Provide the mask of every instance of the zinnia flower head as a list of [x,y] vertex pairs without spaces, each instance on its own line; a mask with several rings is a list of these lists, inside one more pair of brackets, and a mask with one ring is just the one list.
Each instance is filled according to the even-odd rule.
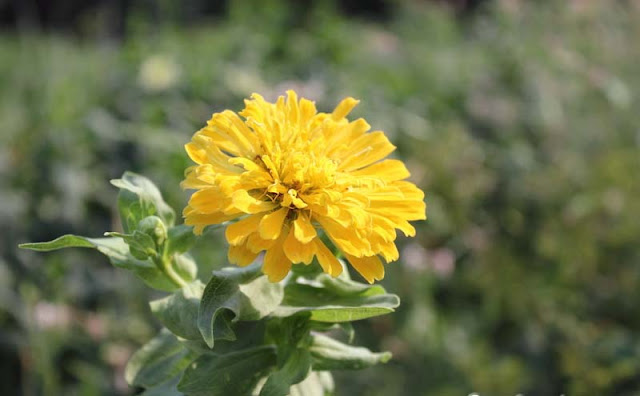
[[185,223],[193,226],[197,235],[208,225],[238,220],[227,225],[225,234],[229,245],[228,258],[233,263],[244,267],[254,261],[260,252],[264,251],[263,271],[273,283],[283,279],[290,270],[292,263],[310,264],[315,257],[325,273],[336,276],[342,272],[342,266],[321,236],[322,232],[357,271],[370,283],[383,278],[384,270],[381,257],[387,262],[397,260],[399,255],[395,243],[397,228],[408,236],[415,236],[415,229],[408,221],[426,219],[423,192],[413,184],[404,180],[410,175],[401,160],[385,159],[395,148],[381,131],[368,132],[371,126],[362,118],[351,122],[345,117],[359,102],[352,98],[343,99],[332,113],[317,112],[314,102],[298,98],[295,92],[288,90],[286,99],[282,96],[272,104],[256,93],[245,102],[246,108],[238,114],[229,110],[214,114],[205,127],[198,131],[184,148],[196,165],[187,169],[183,187],[196,190],[184,211]]

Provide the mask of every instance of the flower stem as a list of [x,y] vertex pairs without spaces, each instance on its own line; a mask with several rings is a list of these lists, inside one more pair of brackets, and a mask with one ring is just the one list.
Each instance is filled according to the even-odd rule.
[[166,275],[169,280],[177,286],[181,288],[187,285],[183,278],[176,272],[171,264],[171,260],[164,256],[162,257],[156,256],[153,260],[157,267]]

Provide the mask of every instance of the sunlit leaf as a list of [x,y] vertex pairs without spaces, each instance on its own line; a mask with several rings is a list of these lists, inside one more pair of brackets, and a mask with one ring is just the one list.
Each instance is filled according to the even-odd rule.
[[366,348],[347,345],[331,338],[320,334],[313,334],[313,342],[310,348],[311,355],[313,359],[313,366],[314,370],[332,370],[355,369],[360,369],[369,367],[379,363],[385,363],[391,359],[391,352],[376,353],[372,352]]
[[130,172],[125,172],[121,179],[110,180],[112,184],[121,189],[118,198],[118,206],[123,227],[126,233],[132,232],[141,220],[149,216],[157,216],[163,220],[168,227],[174,225],[175,215],[173,210],[163,199],[160,192],[153,182],[143,176]]
[[129,246],[130,253],[136,258],[140,260],[145,260],[151,256],[155,256],[157,253],[155,244],[152,238],[148,235],[136,230],[134,230],[132,234],[126,234],[115,232],[109,232],[104,234],[108,236],[122,238]]
[[330,373],[326,371],[311,371],[305,380],[290,387],[290,396],[325,396],[329,394],[333,394],[335,386],[333,379]]
[[357,320],[390,313],[400,304],[399,298],[393,294],[386,294],[382,286],[364,286],[350,285],[355,281],[335,280],[341,283],[331,283],[331,288],[327,288],[323,282],[314,282],[307,284],[298,283],[289,285],[285,288],[285,297],[282,304],[273,312],[273,316],[289,316],[301,312],[310,312],[312,320],[323,322],[341,322]]
[[52,241],[36,243],[27,243],[19,245],[19,247],[38,251],[49,251],[72,247],[95,248],[107,257],[114,266],[132,271],[148,285],[153,288],[165,291],[173,291],[180,287],[175,283],[153,263],[149,260],[140,260],[135,258],[129,251],[129,247],[122,238],[115,237],[109,238],[90,238],[74,235],[64,235]]
[[68,234],[46,242],[24,243],[19,245],[19,248],[46,252],[71,247],[77,247],[98,248],[101,252],[103,241],[106,246],[111,238],[100,238],[94,239]]

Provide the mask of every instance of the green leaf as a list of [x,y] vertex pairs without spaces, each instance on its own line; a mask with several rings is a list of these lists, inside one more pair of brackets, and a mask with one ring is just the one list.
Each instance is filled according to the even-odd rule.
[[278,349],[278,366],[281,367],[286,363],[292,353],[298,348],[308,348],[312,341],[310,335],[311,323],[309,319],[310,314],[305,312],[297,315],[281,318],[272,318],[267,323],[267,329],[265,335],[265,342],[277,345]]
[[263,275],[261,270],[263,266],[259,263],[255,263],[245,267],[229,266],[213,272],[214,276],[223,277],[231,281],[244,284],[249,282]]
[[[42,252],[51,251],[71,247],[79,247],[96,248],[97,244],[92,239],[74,235],[68,234],[47,242],[26,243],[18,244],[19,248],[28,249],[36,251],[44,251]],[[107,237],[102,239],[108,239]]]
[[306,378],[310,370],[311,364],[311,358],[308,349],[311,344],[310,325],[309,312],[288,317],[270,319],[267,325],[266,341],[276,344],[278,351],[278,370],[269,377],[262,388],[259,396],[285,396],[289,394],[289,389],[292,385],[300,382]]
[[[218,331],[215,332],[215,348],[212,350],[205,342],[202,338],[195,340],[179,339],[186,347],[193,350],[199,354],[225,354],[234,352],[240,350],[253,348],[271,343],[265,342],[265,337],[266,321],[243,321],[233,323],[233,333],[242,335],[237,339],[231,340],[227,340],[217,336]],[[227,319],[226,325],[231,329],[231,319]]]
[[114,266],[132,271],[149,286],[153,288],[165,291],[173,291],[180,288],[149,260],[140,260],[135,258],[129,251],[129,247],[122,238],[90,238],[73,235],[64,235],[52,241],[36,243],[27,243],[19,245],[19,247],[38,251],[51,251],[69,247],[95,248],[107,257]]
[[209,347],[213,348],[215,336],[214,331],[217,325],[217,318],[222,314],[231,314],[234,322],[240,320],[248,321],[259,320],[272,312],[281,303],[283,296],[282,286],[278,283],[271,283],[260,271],[260,263],[243,268],[230,268],[214,272],[203,293],[198,316],[198,327],[205,341]]
[[386,293],[386,291],[381,285],[370,285],[357,282],[349,279],[339,278],[335,278],[323,273],[316,278],[316,284],[321,286],[338,296],[352,296],[356,295],[363,296],[368,296],[381,295]]
[[192,361],[196,359],[197,354],[184,347],[177,339],[174,335],[163,329],[159,335],[154,338],[135,353],[130,359],[125,369],[125,378],[128,383],[133,386],[152,387],[162,383],[182,372]]
[[178,391],[177,386],[180,380],[182,375],[180,373],[167,381],[156,386],[150,387],[143,392],[138,396],[183,396],[184,394]]
[[330,373],[326,371],[311,371],[308,377],[303,381],[298,384],[294,385],[290,388],[290,396],[324,396],[333,394],[334,390],[334,382]]
[[187,282],[194,281],[197,277],[197,273],[198,267],[191,255],[187,253],[182,254],[174,254],[171,258],[171,264],[180,277]]
[[381,286],[373,286],[359,285],[355,282],[349,280],[335,279],[328,281],[319,276],[320,280],[308,283],[295,283],[286,286],[283,303],[271,314],[275,316],[290,316],[300,312],[311,312],[311,320],[323,322],[344,322],[368,318],[393,312],[400,302],[398,297],[393,294],[387,294]]
[[[200,306],[200,302],[205,286],[202,282],[196,280],[169,296],[158,300],[152,301],[150,304],[151,309],[155,316],[174,334],[186,340],[202,340],[201,334],[198,328],[198,314]],[[214,330],[214,336],[217,339],[230,340],[235,340],[235,335],[230,327],[230,318],[222,318]]]
[[299,383],[307,377],[310,371],[311,365],[311,356],[309,350],[305,348],[296,348],[289,356],[285,364],[277,371],[269,376],[259,395],[262,396],[287,396],[292,385]]
[[366,348],[347,345],[331,338],[320,334],[313,334],[313,342],[310,348],[311,355],[313,359],[313,369],[319,371],[328,370],[360,369],[369,367],[379,363],[385,363],[391,359],[391,352],[376,353],[372,352]]
[[259,380],[269,373],[276,364],[276,349],[272,346],[263,346],[223,355],[206,354],[201,356],[188,367],[178,385],[178,390],[189,395],[198,396],[217,396],[240,395],[249,395],[256,386]]
[[178,253],[183,253],[188,251],[196,242],[197,238],[193,232],[193,226],[180,225],[169,228],[168,233],[168,242],[167,249],[169,254]]
[[163,251],[164,246],[168,236],[167,228],[163,220],[157,216],[149,216],[144,218],[138,223],[136,231],[141,232],[149,236],[152,240],[158,251]]
[[104,234],[107,236],[122,238],[129,247],[130,253],[136,258],[140,260],[145,260],[150,257],[157,255],[156,247],[154,241],[150,236],[139,231],[135,230],[132,234],[126,234],[115,232],[108,232]]
[[312,330],[322,332],[326,332],[334,330],[340,330],[347,337],[347,341],[349,344],[352,343],[355,337],[355,331],[353,326],[351,322],[340,322],[334,323],[330,322],[326,322],[310,321],[311,326],[310,326]]
[[123,227],[126,233],[132,232],[141,220],[149,216],[159,216],[169,228],[174,224],[175,214],[173,210],[163,199],[160,192],[153,182],[143,176],[130,172],[125,172],[121,179],[110,180],[112,184],[121,189],[118,198],[118,206]]

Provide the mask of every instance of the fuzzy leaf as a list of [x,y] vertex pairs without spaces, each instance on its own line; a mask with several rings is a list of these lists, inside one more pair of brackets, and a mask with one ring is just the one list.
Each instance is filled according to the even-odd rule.
[[130,359],[125,369],[125,378],[130,385],[135,386],[141,386],[147,388],[155,386],[167,381],[167,380],[180,373],[197,357],[197,354],[184,347],[176,338],[174,335],[164,329],[159,335],[154,338],[135,353]]
[[[266,321],[245,321],[233,323],[233,333],[242,335],[238,339],[230,340],[226,340],[218,336],[218,331],[214,332],[215,342],[215,348],[213,351],[205,342],[201,337],[199,340],[192,340],[180,339],[181,342],[188,348],[193,350],[199,354],[225,354],[234,352],[239,350],[248,349],[264,345],[269,343],[265,341],[265,337]],[[225,324],[230,328],[231,324],[230,318]]]
[[316,278],[316,282],[327,290],[338,296],[368,296],[381,295],[386,293],[386,290],[380,285],[373,285],[365,284],[348,279],[342,278],[335,278],[323,273]]
[[198,327],[205,341],[209,347],[213,348],[218,317],[222,314],[231,315],[234,322],[239,320],[248,321],[259,320],[272,312],[281,303],[283,296],[283,292],[281,284],[269,282],[266,276],[261,275],[259,262],[254,265],[242,268],[229,268],[219,271],[215,271],[204,291],[202,298],[198,315]]
[[288,396],[291,386],[304,380],[309,374],[311,366],[311,356],[309,350],[305,348],[296,348],[289,356],[282,368],[270,375],[259,394],[261,396]]
[[310,326],[312,330],[322,332],[326,332],[334,330],[338,330],[342,332],[346,336],[348,344],[351,344],[355,337],[355,330],[351,322],[339,322],[335,323],[329,322],[325,322],[311,321]]
[[217,396],[240,395],[249,395],[256,386],[259,380],[270,372],[276,364],[276,350],[272,345],[259,347],[223,355],[206,354],[201,356],[186,369],[182,378],[178,385],[178,390],[192,396]]
[[168,243],[167,248],[169,254],[178,253],[182,253],[186,252],[194,245],[196,241],[196,237],[193,231],[193,227],[184,225],[180,225],[169,228],[168,233]]
[[122,238],[129,246],[129,250],[134,257],[140,260],[145,260],[151,256],[155,256],[157,253],[155,244],[153,240],[150,236],[135,229],[132,234],[126,234],[115,232],[108,232],[104,234],[107,236]]
[[334,382],[330,373],[326,371],[311,371],[308,377],[303,381],[290,387],[290,396],[325,396],[334,393]]
[[313,359],[313,369],[319,371],[328,370],[360,369],[369,367],[379,363],[385,363],[391,359],[391,352],[376,353],[372,352],[366,348],[347,345],[331,338],[320,334],[315,334],[313,337],[313,342],[310,348],[311,355]]
[[400,302],[398,297],[393,294],[387,294],[381,286],[350,285],[357,282],[336,279],[341,283],[331,283],[329,289],[324,282],[313,282],[306,284],[298,283],[288,285],[285,289],[285,297],[282,304],[273,312],[273,316],[290,316],[300,312],[311,312],[311,320],[322,322],[342,322],[358,320],[393,312]]
[[153,387],[148,388],[138,396],[184,396],[184,394],[178,391],[177,386],[181,378],[182,372],[169,380],[158,385]]
[[292,316],[270,320],[267,326],[266,341],[276,344],[278,351],[278,370],[267,378],[259,396],[287,396],[291,386],[304,380],[309,373],[311,366],[311,357],[308,349],[312,341],[310,333],[310,314],[304,313]]
[[181,277],[183,279],[188,282],[195,280],[197,277],[197,265],[192,257],[188,252],[183,254],[174,254],[171,258],[171,264],[175,270]]
[[121,179],[110,180],[112,184],[121,189],[118,198],[118,206],[123,227],[126,233],[132,232],[137,226],[140,220],[153,215],[160,217],[165,223],[169,227],[174,224],[175,214],[173,210],[163,199],[160,192],[153,182],[143,176],[130,172],[125,172]]
[[27,243],[19,245],[19,247],[38,251],[50,251],[70,247],[95,248],[107,257],[114,266],[132,271],[148,285],[153,288],[165,291],[172,291],[179,288],[161,271],[149,260],[139,260],[132,256],[127,245],[122,238],[115,237],[109,238],[90,238],[74,235],[64,235],[52,241],[36,243]]
[[[201,334],[198,328],[198,313],[200,306],[200,302],[205,286],[202,282],[196,280],[169,296],[150,303],[151,310],[172,333],[186,340],[202,340]],[[235,340],[235,336],[230,327],[230,319],[226,317],[220,319],[214,329],[214,336],[217,339],[228,340]]]
[[19,248],[45,252],[71,247],[77,247],[98,248],[101,240],[105,241],[111,238],[100,238],[94,239],[68,234],[57,238],[51,241],[19,244]]
[[275,344],[278,348],[278,366],[281,367],[287,362],[291,354],[298,348],[308,348],[312,340],[310,335],[310,331],[312,322],[309,319],[310,313],[302,313],[297,315],[281,318],[274,318],[268,321],[265,336],[266,342]]

